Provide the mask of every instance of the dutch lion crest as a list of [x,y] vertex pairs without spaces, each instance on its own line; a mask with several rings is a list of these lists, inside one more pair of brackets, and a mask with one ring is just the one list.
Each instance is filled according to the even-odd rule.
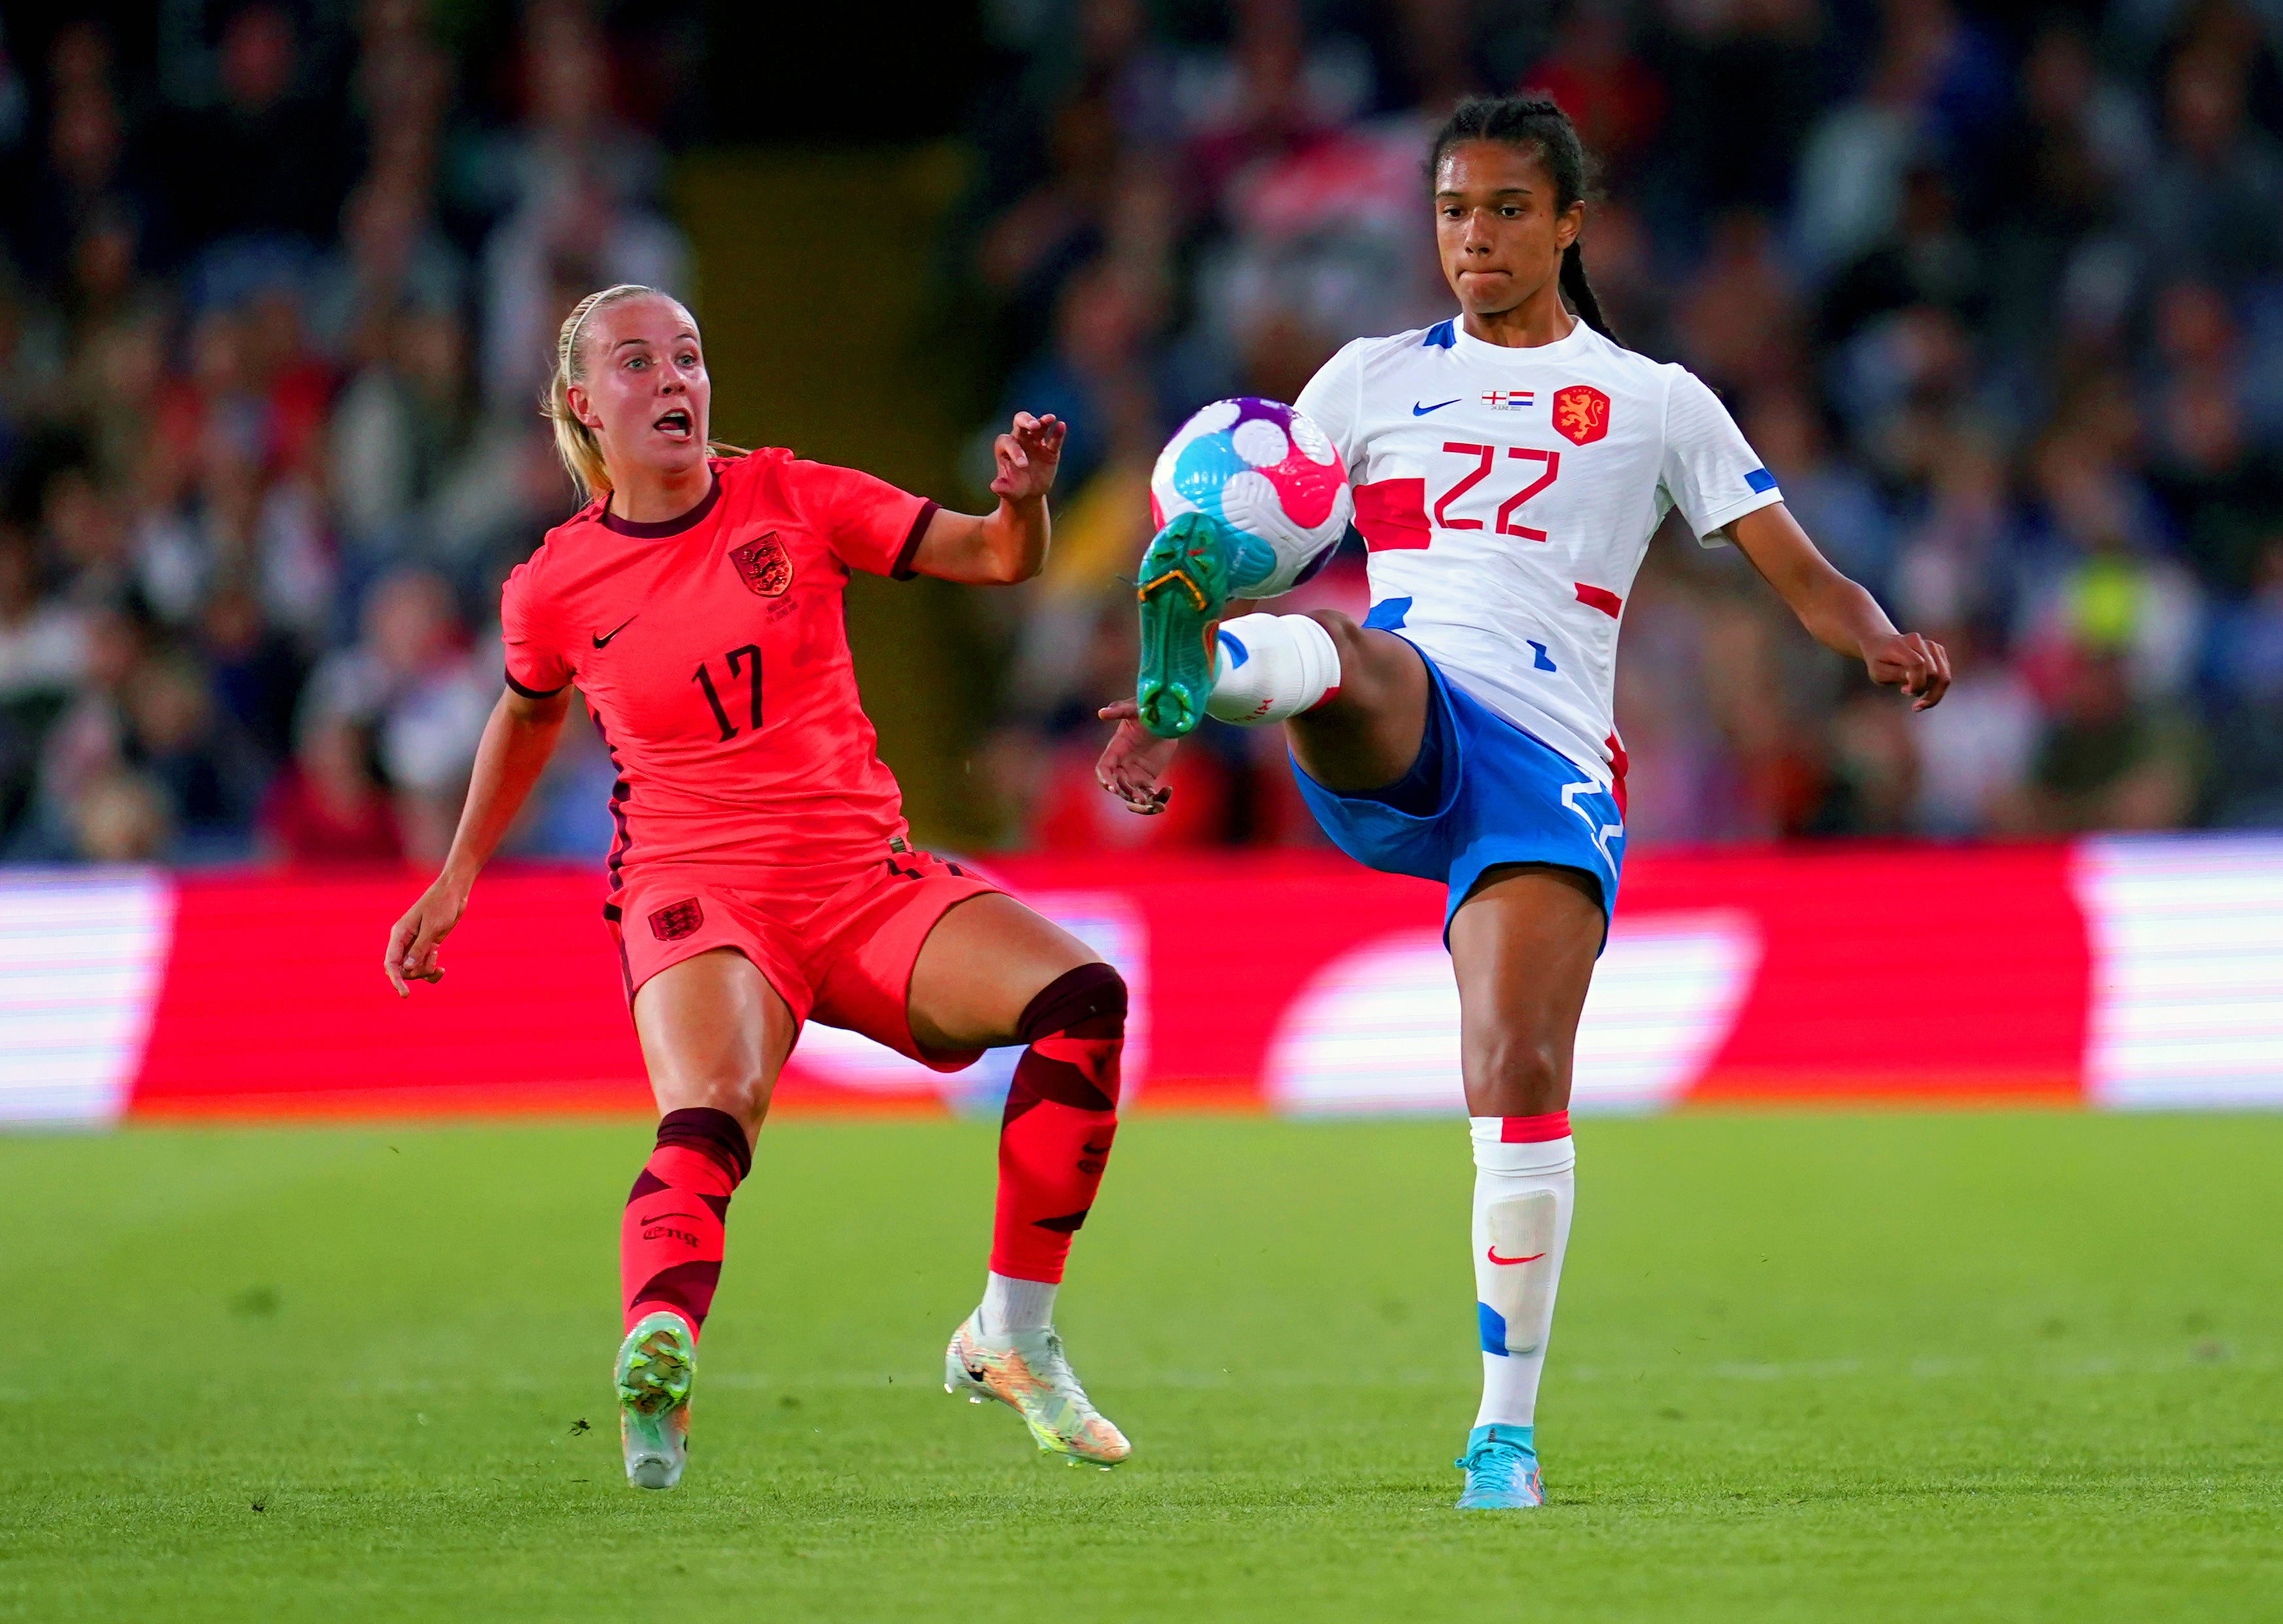
[[1553,397],[1552,426],[1580,447],[1605,437],[1609,426],[1610,402],[1609,395],[1591,386],[1577,385],[1560,389]]
[[793,563],[773,529],[732,550],[729,555],[744,583],[754,593],[767,597],[778,597],[786,591],[793,580]]

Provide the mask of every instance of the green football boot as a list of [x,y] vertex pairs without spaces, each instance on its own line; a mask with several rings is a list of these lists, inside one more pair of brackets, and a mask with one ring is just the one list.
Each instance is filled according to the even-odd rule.
[[624,1462],[629,1485],[650,1489],[670,1489],[680,1480],[686,1461],[689,1425],[688,1406],[694,1376],[695,1349],[691,1329],[679,1315],[659,1310],[643,1316],[625,1337],[615,1363],[615,1382],[619,1402]]
[[1178,738],[1194,730],[1204,717],[1215,675],[1217,652],[1216,633],[1229,592],[1231,547],[1224,527],[1203,511],[1190,511],[1176,517],[1154,537],[1141,560],[1137,594],[1140,603],[1141,661],[1135,697],[1142,726],[1159,738]]

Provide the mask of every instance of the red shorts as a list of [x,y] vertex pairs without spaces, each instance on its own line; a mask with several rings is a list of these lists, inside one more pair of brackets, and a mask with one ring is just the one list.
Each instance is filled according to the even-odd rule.
[[822,869],[822,895],[794,886],[753,887],[750,876],[679,865],[627,874],[612,920],[629,1004],[648,978],[708,949],[731,948],[745,956],[786,1003],[798,1023],[813,1019],[861,1034],[941,1072],[971,1066],[983,1051],[922,1051],[909,1031],[908,1000],[912,970],[923,943],[939,919],[954,903],[1001,888],[934,855],[907,850],[861,863],[851,878]]

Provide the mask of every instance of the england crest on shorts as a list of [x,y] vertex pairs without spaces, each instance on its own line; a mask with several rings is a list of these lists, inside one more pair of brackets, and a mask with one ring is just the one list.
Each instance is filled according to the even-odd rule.
[[648,917],[652,933],[661,941],[670,942],[686,939],[702,927],[704,921],[703,910],[699,901],[693,897],[669,904],[656,910]]
[[731,550],[729,556],[745,586],[756,594],[767,597],[780,597],[791,585],[793,575],[792,563],[776,532],[772,530]]

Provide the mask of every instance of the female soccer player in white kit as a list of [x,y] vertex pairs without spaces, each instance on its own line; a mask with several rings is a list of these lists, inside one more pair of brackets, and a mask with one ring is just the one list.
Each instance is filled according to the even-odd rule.
[[1362,626],[1336,613],[1228,614],[1227,533],[1203,512],[1177,517],[1152,543],[1139,574],[1144,651],[1136,698],[1102,713],[1120,722],[1097,776],[1138,813],[1159,811],[1173,743],[1205,714],[1246,723],[1286,722],[1299,790],[1333,842],[1370,867],[1446,881],[1445,936],[1461,995],[1462,1069],[1477,1167],[1472,1243],[1484,1371],[1483,1400],[1463,1457],[1462,1509],[1523,1508],[1543,1503],[1533,1415],[1573,1205],[1574,1149],[1567,1113],[1575,1033],[1614,902],[1623,855],[1625,756],[1612,723],[1614,661],[1625,603],[1653,532],[1676,506],[1704,544],[1735,544],[1817,638],[1928,708],[1950,683],[1942,647],[1897,630],[1868,592],[1835,570],[1787,512],[1778,488],[1710,388],[1684,369],[1627,352],[1609,336],[1581,262],[1586,160],[1571,123],[1551,101],[1484,98],[1461,105],[1437,137],[1429,162],[1441,261],[1462,314],[1422,331],[1350,343],[1324,365],[1296,403],[1328,433],[1344,462],[1368,553],[1372,607]]

